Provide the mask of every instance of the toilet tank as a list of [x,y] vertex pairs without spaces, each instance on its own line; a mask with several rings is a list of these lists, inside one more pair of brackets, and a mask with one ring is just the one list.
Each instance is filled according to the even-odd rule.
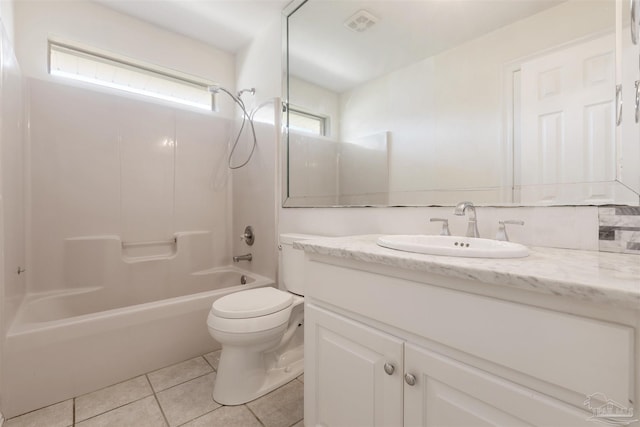
[[279,259],[280,275],[280,288],[286,290],[295,294],[304,296],[305,292],[304,272],[303,268],[304,264],[304,250],[293,249],[293,242],[298,241],[326,237],[322,236],[301,234],[292,234],[281,234],[279,239],[281,249]]

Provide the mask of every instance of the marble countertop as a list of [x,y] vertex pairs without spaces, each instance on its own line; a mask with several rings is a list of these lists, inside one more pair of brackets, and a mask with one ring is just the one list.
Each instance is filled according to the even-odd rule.
[[399,251],[378,246],[376,242],[378,235],[359,236],[325,238],[294,242],[294,247],[304,250],[308,253],[341,258],[348,260],[379,264],[388,266],[501,285],[549,294],[565,296],[598,303],[605,303],[640,310],[640,255],[535,247],[530,247],[530,254],[527,258],[501,259],[469,258],[428,255]]

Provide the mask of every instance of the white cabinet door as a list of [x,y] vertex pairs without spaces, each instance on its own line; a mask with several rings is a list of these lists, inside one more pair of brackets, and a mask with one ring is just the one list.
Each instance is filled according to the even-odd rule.
[[419,426],[507,426],[511,427],[539,425],[554,426],[584,426],[594,424],[587,421],[591,414],[544,395],[478,369],[408,343],[405,346],[405,371],[415,376],[417,382],[412,386],[405,383],[404,390],[405,402],[404,425],[408,427]]
[[402,426],[403,420],[403,362],[403,341],[395,337],[307,303],[305,310],[305,420],[306,426],[347,427]]

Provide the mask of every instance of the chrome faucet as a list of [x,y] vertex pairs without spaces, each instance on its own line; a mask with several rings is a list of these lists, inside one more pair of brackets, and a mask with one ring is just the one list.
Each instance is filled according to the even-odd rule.
[[252,255],[253,254],[249,253],[248,254],[236,256],[233,256],[233,262],[246,261],[252,261]]
[[466,237],[480,237],[477,225],[476,213],[475,208],[472,202],[465,201],[465,202],[458,203],[454,210],[454,214],[459,216],[463,216],[468,210],[469,214],[469,219]]
[[495,240],[505,241],[509,241],[509,240],[506,229],[506,224],[509,224],[524,225],[524,221],[518,220],[502,220],[504,221],[499,221],[499,227],[496,236]]
[[448,220],[443,218],[432,218],[431,217],[430,222],[442,222],[442,228],[440,234],[441,235],[450,236],[451,234],[448,225]]

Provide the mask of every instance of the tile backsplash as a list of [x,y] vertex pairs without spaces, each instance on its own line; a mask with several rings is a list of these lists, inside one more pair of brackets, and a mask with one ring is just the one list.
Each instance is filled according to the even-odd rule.
[[616,207],[600,207],[598,212],[599,220],[599,251],[636,254],[640,254],[640,207],[618,206]]

